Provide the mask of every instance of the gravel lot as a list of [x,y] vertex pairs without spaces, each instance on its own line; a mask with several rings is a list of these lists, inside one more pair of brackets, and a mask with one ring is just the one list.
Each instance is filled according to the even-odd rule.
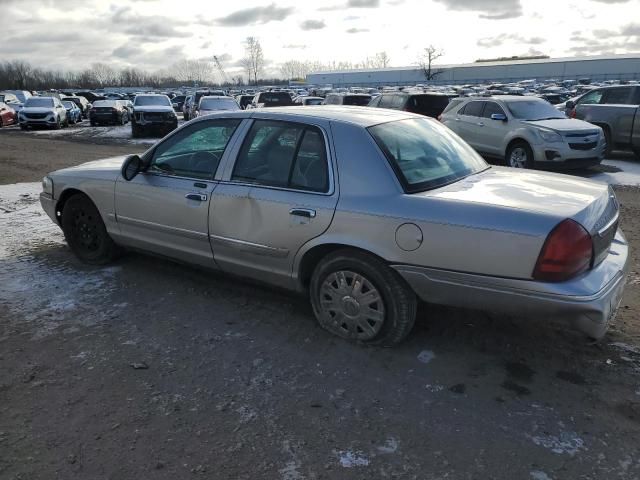
[[[129,254],[112,266],[98,269],[80,264],[70,253],[59,230],[41,210],[36,198],[40,188],[37,182],[46,171],[101,157],[145,150],[146,146],[121,137],[86,133],[50,135],[4,128],[0,135],[0,479],[16,479],[302,479],[640,479],[640,307],[640,190],[634,187],[616,187],[622,206],[622,226],[632,245],[632,272],[615,326],[601,343],[593,344],[542,317],[536,321],[451,308],[422,306],[417,326],[406,342],[394,349],[365,347],[338,340],[318,327],[304,298],[144,255]],[[579,173],[616,181],[623,164],[614,160],[598,171]],[[629,162],[626,184],[640,184],[630,171],[638,165]]]

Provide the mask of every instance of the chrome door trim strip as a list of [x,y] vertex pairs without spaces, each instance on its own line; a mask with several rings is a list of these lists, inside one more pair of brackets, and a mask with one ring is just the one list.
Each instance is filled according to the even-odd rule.
[[126,216],[118,215],[117,220],[119,223],[142,227],[157,231],[191,238],[208,241],[208,233],[179,228],[138,219],[134,219]]
[[279,258],[283,258],[287,257],[289,253],[289,249],[283,248],[273,247],[265,245],[231,238],[214,235],[210,235],[211,241],[215,243],[219,243],[236,249],[260,255],[264,255]]

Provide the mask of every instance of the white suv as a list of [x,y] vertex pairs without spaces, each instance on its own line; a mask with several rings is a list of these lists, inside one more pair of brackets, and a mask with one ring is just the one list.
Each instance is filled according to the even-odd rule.
[[32,96],[27,98],[23,108],[19,111],[18,118],[21,129],[25,130],[30,127],[36,127],[41,126],[58,129],[69,126],[69,122],[66,109],[58,98],[54,97],[36,97]]
[[601,128],[586,122],[568,118],[543,99],[527,96],[505,96],[492,97],[474,97],[460,101],[458,99],[452,102],[439,117],[442,122],[461,137],[478,152],[486,156],[504,159],[509,166],[519,168],[530,168],[539,167],[551,169],[583,168],[599,164],[604,156],[606,142]]

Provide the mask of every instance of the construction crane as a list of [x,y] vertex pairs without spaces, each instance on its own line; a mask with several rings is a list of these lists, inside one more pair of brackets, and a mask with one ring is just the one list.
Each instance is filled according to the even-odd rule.
[[215,65],[222,78],[223,83],[229,84],[231,83],[217,56],[215,54],[213,57]]

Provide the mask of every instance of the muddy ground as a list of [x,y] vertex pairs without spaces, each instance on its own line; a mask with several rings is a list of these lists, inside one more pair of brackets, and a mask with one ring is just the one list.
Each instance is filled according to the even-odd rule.
[[[0,186],[0,479],[385,479],[640,479],[640,265],[640,190],[633,188],[616,188],[622,205],[622,225],[633,247],[632,271],[616,324],[603,341],[594,344],[560,324],[443,307],[422,306],[416,328],[405,343],[393,349],[365,347],[338,340],[318,327],[304,298],[140,254],[129,254],[110,267],[98,268],[81,265],[70,253],[59,230],[38,207],[36,183]],[[0,183],[36,182],[48,168],[146,148],[139,145],[92,145],[86,141],[24,140],[0,133]],[[22,165],[16,166],[14,148],[19,149]]]

